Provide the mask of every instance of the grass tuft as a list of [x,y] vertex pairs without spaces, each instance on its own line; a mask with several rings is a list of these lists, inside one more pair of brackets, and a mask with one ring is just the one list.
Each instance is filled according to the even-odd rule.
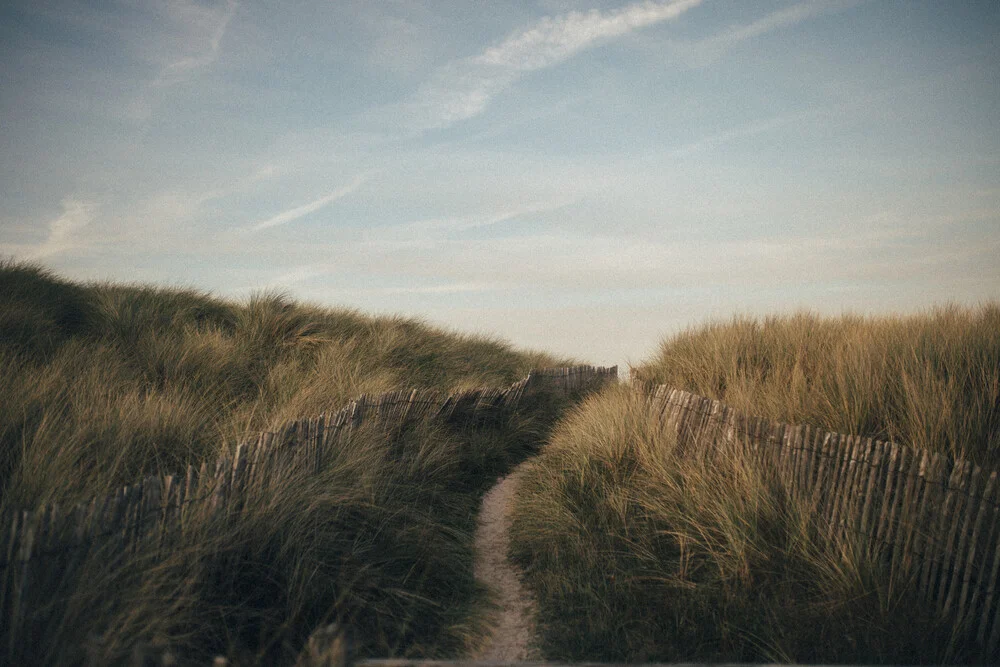
[[[259,293],[242,302],[225,301],[194,290],[107,283],[80,285],[60,280],[39,266],[6,262],[0,270],[0,513],[47,503],[71,504],[110,492],[149,474],[173,473],[214,460],[247,433],[274,428],[286,420],[338,410],[352,397],[410,387],[448,392],[477,385],[506,386],[526,376],[533,367],[569,365],[545,354],[517,351],[502,341],[456,334],[401,317],[378,317],[296,303],[277,293]],[[479,499],[496,478],[539,446],[561,405],[540,405],[509,421],[471,430],[445,424],[418,424],[402,431],[363,428],[315,476],[287,473],[253,489],[239,520],[192,519],[184,536],[166,552],[143,547],[122,563],[99,551],[89,556],[80,577],[67,583],[53,624],[36,635],[32,660],[38,664],[122,664],[141,646],[166,647],[184,664],[208,663],[215,654],[229,655],[237,664],[290,664],[311,630],[334,619],[352,627],[361,655],[454,656],[481,639],[484,595],[472,577],[472,538]]]
[[527,581],[538,597],[546,658],[557,661],[664,662],[932,663],[972,661],[960,631],[953,632],[916,602],[911,581],[881,565],[877,557],[849,538],[830,540],[821,533],[807,505],[794,498],[773,470],[722,447],[715,456],[692,456],[690,448],[681,454],[672,429],[657,426],[641,396],[616,386],[572,409],[523,477],[512,526],[512,556],[526,568]]
[[698,327],[664,340],[653,360],[632,370],[634,377],[720,400],[745,413],[787,423],[806,423],[834,432],[863,435],[970,460],[988,467],[1000,467],[1000,303],[988,303],[976,308],[948,306],[905,317],[863,317],[852,314],[830,319],[803,311],[793,316],[758,318],[743,316]]

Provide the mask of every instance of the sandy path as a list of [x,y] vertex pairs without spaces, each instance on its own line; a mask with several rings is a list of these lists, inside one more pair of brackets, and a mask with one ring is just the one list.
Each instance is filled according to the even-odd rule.
[[474,569],[475,578],[490,588],[500,608],[496,615],[493,636],[471,659],[482,661],[517,661],[540,660],[535,623],[535,604],[531,595],[523,586],[514,565],[507,560],[512,507],[519,479],[525,464],[522,463],[493,487],[484,497],[478,520],[475,538],[476,555]]

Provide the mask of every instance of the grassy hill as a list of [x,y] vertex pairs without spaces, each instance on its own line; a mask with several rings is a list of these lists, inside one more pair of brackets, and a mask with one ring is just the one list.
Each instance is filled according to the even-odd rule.
[[[512,550],[538,597],[547,656],[558,660],[934,663],[976,660],[962,636],[915,601],[910,580],[875,561],[850,537],[829,538],[773,470],[732,455],[701,462],[679,454],[672,433],[650,422],[640,396],[612,386],[560,417],[564,404],[525,411],[510,422],[481,430],[422,423],[400,432],[363,428],[318,475],[277,480],[248,504],[239,521],[198,525],[170,555],[141,550],[124,568],[108,569],[96,553],[60,607],[65,611],[37,642],[37,663],[125,662],[137,645],[168,646],[184,664],[226,654],[238,664],[289,664],[312,629],[336,619],[353,629],[361,656],[454,657],[482,638],[484,595],[472,578],[472,537],[478,501],[500,472],[538,451],[523,480],[515,510]],[[273,427],[287,419],[338,409],[351,397],[409,386],[449,391],[478,385],[507,386],[533,368],[570,364],[568,360],[513,349],[500,341],[451,333],[412,320],[297,304],[278,294],[260,294],[238,304],[192,290],[67,282],[34,265],[7,263],[0,266],[0,509],[73,502],[137,480],[141,475],[210,460],[245,433]],[[753,415],[886,439],[1000,466],[1000,303],[975,308],[948,307],[909,317],[741,317],[697,327],[670,338],[632,376],[715,398]]]
[[[211,461],[244,434],[276,426],[284,420],[340,409],[351,397],[405,387],[453,390],[475,386],[506,386],[525,377],[530,369],[568,363],[548,355],[515,350],[501,341],[447,332],[412,320],[297,304],[278,294],[260,294],[238,304],[192,290],[118,284],[79,284],[65,281],[32,264],[0,264],[0,504],[5,510],[48,503],[70,503],[108,492],[152,472],[177,472],[189,463]],[[336,619],[354,628],[361,655],[453,655],[479,638],[482,593],[472,578],[472,537],[479,498],[498,475],[539,445],[554,415],[525,415],[495,428],[471,430],[423,423],[403,432],[364,428],[319,475],[276,481],[235,522],[189,527],[185,543],[171,553],[139,552],[124,568],[108,569],[97,552],[84,567],[85,575],[59,604],[64,613],[36,642],[38,664],[124,661],[138,645],[167,645],[184,662],[211,662],[212,655],[227,654],[240,663],[289,664],[311,629]]]
[[653,358],[632,372],[640,379],[685,390],[722,401],[746,413],[788,423],[808,423],[830,431],[865,435],[1000,467],[1000,303],[993,302],[977,308],[944,307],[905,317],[865,317],[850,315],[827,318],[805,312],[788,317],[738,317],[693,328],[663,341]]
[[[954,629],[914,596],[911,579],[878,563],[853,535],[829,540],[804,500],[793,495],[775,470],[722,449],[717,457],[701,460],[679,453],[675,434],[652,421],[642,397],[627,389],[613,386],[570,411],[524,476],[514,515],[512,547],[540,604],[547,657],[553,660],[763,662],[901,664],[982,662],[962,628]],[[989,466],[1000,462],[1000,304],[989,304],[976,309],[951,307],[905,318],[821,317],[809,314],[761,319],[744,317],[694,328],[664,341],[651,361],[632,371],[635,377],[716,398],[750,414],[788,422],[805,422],[833,431],[892,439],[917,447],[968,457]]]
[[74,500],[132,482],[146,472],[179,470],[188,463],[213,458],[221,448],[246,433],[273,427],[285,420],[338,409],[353,397],[407,387],[448,391],[477,386],[506,386],[524,377],[531,368],[559,365],[564,361],[545,354],[518,351],[498,340],[452,333],[401,317],[372,317],[356,312],[297,304],[276,293],[259,294],[241,303],[228,302],[197,291],[111,283],[82,285],[61,280],[34,265],[0,264],[0,363],[5,380],[0,387],[0,493],[5,504],[32,506],[41,502]]

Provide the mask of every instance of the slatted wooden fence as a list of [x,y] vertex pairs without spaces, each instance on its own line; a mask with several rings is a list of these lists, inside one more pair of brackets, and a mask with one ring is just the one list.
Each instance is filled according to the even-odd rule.
[[423,419],[438,419],[461,424],[477,424],[511,415],[526,397],[569,394],[591,388],[617,376],[617,368],[580,367],[533,371],[529,376],[505,389],[477,389],[446,395],[431,391],[405,390],[360,397],[333,414],[289,421],[276,430],[257,434],[238,443],[233,452],[224,454],[213,464],[192,465],[179,475],[150,476],[107,497],[98,497],[71,507],[50,506],[14,512],[0,518],[0,652],[0,663],[18,664],[23,651],[54,616],[57,597],[71,585],[81,566],[97,552],[104,563],[125,563],[140,545],[169,549],[172,539],[190,525],[237,516],[248,491],[267,480],[294,471],[316,472],[322,469],[324,458],[358,426],[374,422],[397,427]]
[[774,464],[792,492],[809,502],[832,536],[850,531],[895,569],[912,577],[919,595],[955,624],[962,624],[992,656],[1000,643],[1000,613],[996,588],[1000,569],[1000,490],[996,473],[964,461],[869,438],[828,432],[802,424],[791,425],[743,415],[723,403],[669,387],[633,381],[632,387],[648,397],[654,413],[677,428],[681,447],[707,447],[723,442],[739,446],[747,455],[760,457]]

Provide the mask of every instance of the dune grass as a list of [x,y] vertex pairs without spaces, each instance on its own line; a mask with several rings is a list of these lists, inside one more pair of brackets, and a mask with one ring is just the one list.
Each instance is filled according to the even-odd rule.
[[[4,510],[50,503],[68,504],[103,494],[148,474],[173,472],[214,458],[246,433],[273,428],[285,420],[339,409],[350,397],[405,387],[450,391],[477,386],[508,386],[535,368],[567,363],[544,354],[518,351],[497,340],[450,333],[413,320],[296,304],[279,294],[261,294],[236,304],[194,290],[105,283],[82,285],[65,281],[35,265],[7,262],[0,265],[0,506]],[[239,664],[288,664],[311,630],[334,619],[352,627],[361,655],[451,656],[480,637],[482,594],[472,578],[472,537],[478,500],[496,477],[537,447],[561,406],[557,402],[525,411],[506,423],[473,430],[442,424],[418,424],[404,431],[363,428],[318,475],[273,479],[253,492],[239,521],[196,521],[168,554],[143,548],[122,567],[109,567],[98,549],[84,565],[83,576],[68,584],[53,623],[35,638],[33,659],[40,664],[120,664],[140,645],[166,645],[184,664],[226,653]]]
[[216,456],[220,449],[246,433],[272,428],[286,420],[335,410],[362,393],[374,394],[405,387],[450,391],[478,386],[506,386],[526,376],[531,369],[565,362],[542,353],[518,352],[499,340],[451,333],[402,317],[369,317],[352,310],[334,310],[297,304],[279,294],[261,293],[241,303],[227,302],[193,290],[114,284],[81,285],[63,281],[37,266],[7,262],[0,267],[0,367],[6,380],[0,387],[0,501],[5,506],[32,506],[45,502],[70,502],[132,482],[147,473],[171,472]]
[[46,628],[32,658],[37,664],[121,664],[140,647],[149,647],[153,655],[166,648],[180,664],[210,664],[215,655],[226,655],[233,664],[292,664],[311,631],[335,620],[349,629],[359,656],[458,657],[479,643],[484,635],[487,597],[473,578],[473,536],[479,499],[500,473],[528,454],[543,434],[523,419],[491,430],[454,428],[441,424],[420,423],[399,433],[372,426],[355,431],[318,474],[294,473],[272,476],[249,490],[237,520],[196,515],[165,552],[145,544],[123,564],[109,566],[100,550],[90,555],[79,578],[65,590],[56,624]]
[[611,387],[569,411],[523,476],[512,525],[512,555],[526,570],[526,581],[538,597],[545,655],[553,661],[676,662],[694,661],[924,664],[975,660],[961,631],[942,626],[915,598],[909,580],[879,564],[877,557],[849,538],[831,540],[822,534],[809,509],[791,495],[774,470],[722,447],[710,458],[678,454],[674,432],[655,423],[641,397],[623,387]]
[[864,435],[968,459],[991,468],[1000,468],[1000,303],[988,303],[975,308],[948,306],[913,315],[890,317],[824,317],[804,312],[792,316],[759,318],[743,316],[690,329],[663,341],[653,359],[632,370],[633,377],[718,399],[743,412],[786,423],[806,423],[834,432]]

